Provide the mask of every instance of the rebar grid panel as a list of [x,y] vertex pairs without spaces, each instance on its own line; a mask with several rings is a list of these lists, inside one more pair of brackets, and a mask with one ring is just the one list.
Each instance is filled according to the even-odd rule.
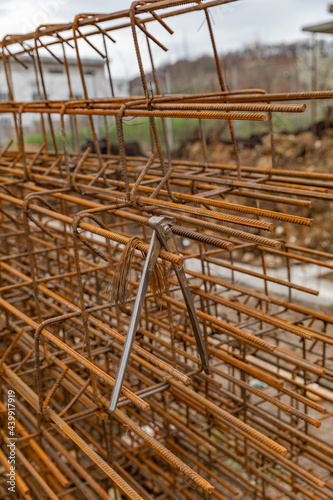
[[[332,201],[333,174],[279,168],[275,158],[273,113],[303,113],[308,99],[332,99],[333,91],[269,94],[260,89],[228,90],[220,64],[208,8],[231,2],[218,0],[208,2],[166,1],[134,2],[129,10],[106,15],[80,14],[72,24],[41,26],[33,34],[6,36],[2,42],[2,56],[10,101],[0,103],[0,113],[10,115],[17,136],[0,152],[0,279],[1,335],[0,340],[1,498],[7,498],[7,390],[16,392],[16,476],[17,498],[161,499],[333,499],[331,428],[333,364],[332,316],[318,306],[309,309],[307,303],[318,295],[317,290],[293,278],[297,264],[332,270],[332,254],[305,246],[304,235],[315,222],[312,216],[316,204]],[[165,94],[153,62],[153,51],[165,48],[154,33],[161,29],[170,33],[167,19],[193,11],[204,14],[216,64],[218,93]],[[152,215],[169,215],[177,221],[172,228],[180,256],[162,249],[159,260],[167,285],[162,293],[147,293],[118,406],[114,414],[107,411],[152,233],[148,221]],[[128,29],[134,46],[142,81],[142,95],[129,98],[115,95],[109,61],[119,31]],[[268,169],[242,165],[234,132],[234,120],[267,121],[271,142],[272,167]],[[196,162],[174,158],[169,146],[166,119],[197,119],[202,151]],[[87,44],[106,61],[111,97],[89,98],[81,54],[81,45]],[[184,265],[210,362],[211,376],[203,374],[187,310],[172,265]],[[205,119],[225,120],[235,155],[231,161],[208,162]],[[124,125],[129,117],[149,118],[152,151],[143,156],[129,156],[124,139]],[[13,62],[25,65],[26,57],[34,60],[39,101],[21,102],[15,101],[15,82],[10,68]],[[43,56],[46,52],[65,69],[68,80],[68,101],[50,101],[43,76]],[[113,300],[112,286],[125,245],[135,246],[125,297],[120,304]],[[38,151],[31,151],[26,143],[25,118],[29,112],[39,117],[44,142]],[[85,98],[75,100],[68,67],[68,57],[75,54]],[[81,142],[79,133],[82,124],[88,122],[93,140],[90,148]],[[116,123],[119,154],[113,154],[109,128]],[[154,92],[148,82],[144,51],[153,70]],[[251,267],[245,263],[245,253],[253,255],[260,264]],[[272,258],[278,256],[281,274],[272,267]],[[106,152],[101,151],[100,130],[105,134]],[[143,32],[148,52],[137,39]]]

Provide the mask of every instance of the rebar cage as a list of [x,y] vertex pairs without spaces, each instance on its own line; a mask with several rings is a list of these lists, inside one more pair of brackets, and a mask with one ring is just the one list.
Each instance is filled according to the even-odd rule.
[[[9,100],[0,104],[0,113],[10,117],[14,136],[0,152],[0,206],[1,226],[0,289],[1,319],[0,354],[1,465],[0,498],[10,498],[6,482],[9,471],[7,426],[10,406],[8,396],[15,400],[16,498],[159,499],[333,499],[332,465],[333,451],[328,439],[332,423],[332,316],[319,305],[318,292],[293,278],[296,267],[312,265],[332,271],[332,254],[304,245],[304,234],[317,221],[312,218],[316,204],[332,202],[333,174],[279,167],[275,150],[273,122],[274,113],[303,113],[308,99],[333,99],[333,90],[274,95],[261,89],[230,90],[225,81],[209,9],[232,0],[195,1],[134,1],[128,10],[109,14],[80,14],[69,24],[40,26],[33,34],[6,36],[2,41],[2,59]],[[166,48],[164,41],[173,34],[168,21],[194,11],[205,20],[216,66],[216,92],[191,94],[168,94],[160,81],[153,56]],[[170,215],[177,221],[172,229],[180,255],[162,249],[158,260],[167,284],[161,292],[148,291],[116,412],[107,410],[152,233],[148,221],[152,215]],[[233,129],[236,120],[265,121],[270,135],[271,169],[245,165]],[[115,95],[109,59],[123,30],[137,58],[143,93],[129,97]],[[188,119],[196,122],[201,148],[196,161],[174,156],[168,138],[168,120]],[[172,265],[184,265],[210,362],[211,376],[202,371],[188,314]],[[86,43],[105,61],[109,87],[105,98],[90,97],[81,51]],[[234,158],[211,163],[207,150],[207,120],[219,120],[227,126]],[[27,60],[34,66],[38,97],[34,102],[15,101],[14,63],[27,68]],[[126,145],[126,122],[138,117],[149,121],[151,149],[132,156]],[[67,77],[66,100],[50,100],[42,66],[45,54],[54,59]],[[132,261],[125,270],[126,294],[115,299],[112,288],[124,249],[132,245]],[[26,115],[37,117],[44,144],[32,151],[26,140]],[[67,59],[76,57],[84,97],[76,98]],[[88,148],[79,133],[83,125],[90,128],[91,140]],[[246,264],[245,253],[255,256],[256,266]],[[315,306],[310,309],[304,299],[313,296]],[[282,269],[277,275],[274,258]],[[116,141],[109,133],[116,129]]]

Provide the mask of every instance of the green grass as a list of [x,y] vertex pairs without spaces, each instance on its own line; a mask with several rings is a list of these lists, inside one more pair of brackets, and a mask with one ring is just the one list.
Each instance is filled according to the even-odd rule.
[[[147,151],[151,150],[151,138],[149,118],[134,118],[132,119],[125,119],[123,123],[123,129],[125,142],[130,142],[135,141],[140,143],[143,151]],[[183,140],[191,136],[195,132],[199,120],[178,118],[173,120],[172,124],[173,128],[174,144],[174,148],[177,149]],[[89,127],[80,127],[79,134],[81,146],[85,145],[88,139],[92,139],[92,134]],[[41,146],[43,142],[43,138],[42,134],[31,134],[26,137],[26,143],[32,145]],[[115,124],[108,124],[108,130],[109,136],[112,143],[118,143],[117,132]],[[159,136],[161,138],[162,148],[165,149],[165,145],[161,119],[157,119],[156,124]],[[66,143],[69,151],[72,151],[72,134],[67,124]],[[60,132],[56,132],[55,137],[59,150],[63,149],[62,144],[62,140]],[[106,138],[105,126],[101,125],[99,131],[99,138]],[[52,139],[51,134],[47,134],[47,141],[49,146],[52,147]],[[110,118],[107,122],[111,123]]]
[[[151,138],[149,118],[136,118],[130,119],[126,118],[123,123],[123,127],[125,142],[131,142],[135,141],[140,144],[143,152],[151,151]],[[274,114],[273,122],[275,132],[280,133],[284,132],[292,134],[295,130],[309,126],[311,122],[311,116],[309,110],[304,114],[298,115],[294,114],[278,113]],[[199,121],[196,119],[176,118],[172,120],[172,124],[174,143],[174,151],[178,150],[180,145],[193,138],[199,138]],[[236,137],[242,139],[248,138],[252,135],[268,133],[268,122],[240,121],[234,121]],[[213,134],[223,141],[229,141],[230,137],[226,121],[224,120],[203,120],[205,133],[207,137]],[[88,139],[92,139],[92,134],[89,127],[80,127],[79,132],[81,147],[84,147]],[[108,117],[108,131],[111,142],[117,144],[117,132],[114,120]],[[31,134],[26,137],[27,144],[41,146],[43,142],[43,138],[42,134]],[[163,150],[165,150],[165,144],[161,118],[156,120],[156,124]],[[72,136],[69,125],[67,123],[66,141],[68,150],[72,152]],[[99,137],[102,138],[106,137],[105,127],[100,119]],[[62,150],[62,139],[59,131],[55,135],[59,150]],[[49,133],[47,139],[48,144],[52,149],[52,139]],[[318,111],[318,121],[323,118]]]

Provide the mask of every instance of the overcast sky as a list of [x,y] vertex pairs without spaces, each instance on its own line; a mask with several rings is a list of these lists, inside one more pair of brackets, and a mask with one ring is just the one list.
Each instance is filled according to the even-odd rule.
[[[258,42],[266,43],[287,42],[309,38],[308,34],[302,32],[302,26],[333,19],[333,14],[328,13],[329,0],[240,0],[233,3],[211,9],[212,16],[219,52],[224,52]],[[31,31],[38,25],[43,24],[72,21],[75,14],[85,12],[103,13],[128,8],[131,2],[126,0],[59,0],[0,0],[0,38],[7,34],[19,33]],[[206,27],[203,23],[203,12],[198,12],[168,20],[168,24],[176,33],[171,37],[165,30],[159,31],[159,38],[170,50],[166,53],[155,46],[154,55],[159,64],[166,62],[173,62],[189,54],[193,58],[203,54],[212,53]],[[137,73],[136,63],[129,45],[132,41],[128,32],[114,34],[117,41],[115,54],[111,54],[114,76],[132,76]],[[325,35],[320,38],[326,38],[333,41],[333,36]],[[85,55],[92,55],[87,46]],[[152,26],[152,32],[157,33]],[[141,43],[145,43],[142,37]]]

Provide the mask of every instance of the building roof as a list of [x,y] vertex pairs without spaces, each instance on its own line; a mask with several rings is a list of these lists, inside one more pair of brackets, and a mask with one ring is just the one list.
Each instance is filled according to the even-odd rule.
[[[333,21],[328,21],[330,22],[326,22],[305,27],[301,30],[315,33],[324,33],[333,34]],[[331,12],[333,12],[333,5],[330,6]]]
[[[333,34],[333,21],[327,21],[325,22],[305,27],[301,30],[314,33],[318,33]],[[328,8],[329,12],[333,13],[333,4],[330,4]]]

